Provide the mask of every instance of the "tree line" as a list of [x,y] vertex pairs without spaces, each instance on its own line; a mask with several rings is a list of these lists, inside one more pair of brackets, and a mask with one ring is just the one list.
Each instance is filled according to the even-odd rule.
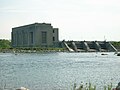
[[0,49],[7,49],[11,48],[11,41],[10,40],[0,39]]
[[115,42],[111,42],[114,47],[119,51],[120,51],[120,41],[113,41]]

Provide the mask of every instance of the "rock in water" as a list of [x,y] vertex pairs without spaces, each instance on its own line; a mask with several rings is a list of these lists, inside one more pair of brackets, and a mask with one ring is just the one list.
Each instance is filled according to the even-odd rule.
[[120,56],[120,53],[118,53],[117,56]]

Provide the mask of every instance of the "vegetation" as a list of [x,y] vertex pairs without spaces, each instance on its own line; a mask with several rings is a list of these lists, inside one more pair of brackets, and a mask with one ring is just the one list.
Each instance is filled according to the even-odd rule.
[[[70,90],[97,90],[96,87],[96,85],[92,85],[91,83],[87,84],[87,83],[84,85],[83,86],[82,82],[78,88],[77,87],[76,83],[74,83],[73,89]],[[114,90],[115,88],[114,89],[111,82],[110,84],[106,86],[106,84],[103,88],[103,90]]]
[[116,41],[112,42],[111,43],[116,47],[120,47],[120,41],[118,42],[114,42]]
[[1,39],[0,40],[0,49],[6,49],[11,48],[11,42],[9,40]]
[[120,51],[120,41],[117,42],[113,41],[115,42],[111,42],[114,47],[119,51]]

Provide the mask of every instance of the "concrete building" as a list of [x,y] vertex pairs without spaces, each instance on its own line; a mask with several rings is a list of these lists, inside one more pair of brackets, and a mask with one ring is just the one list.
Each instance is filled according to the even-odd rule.
[[54,27],[50,25],[52,24],[44,23],[33,23],[35,24],[26,25],[18,27],[12,28],[12,34],[11,32],[12,36],[11,34],[12,38],[12,46],[15,47],[52,47],[56,46],[59,41],[59,35],[58,28],[52,28]]

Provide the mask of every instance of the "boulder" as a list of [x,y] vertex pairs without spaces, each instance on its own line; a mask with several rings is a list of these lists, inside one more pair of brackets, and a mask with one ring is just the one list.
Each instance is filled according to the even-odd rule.
[[117,56],[120,56],[120,53],[118,53]]

